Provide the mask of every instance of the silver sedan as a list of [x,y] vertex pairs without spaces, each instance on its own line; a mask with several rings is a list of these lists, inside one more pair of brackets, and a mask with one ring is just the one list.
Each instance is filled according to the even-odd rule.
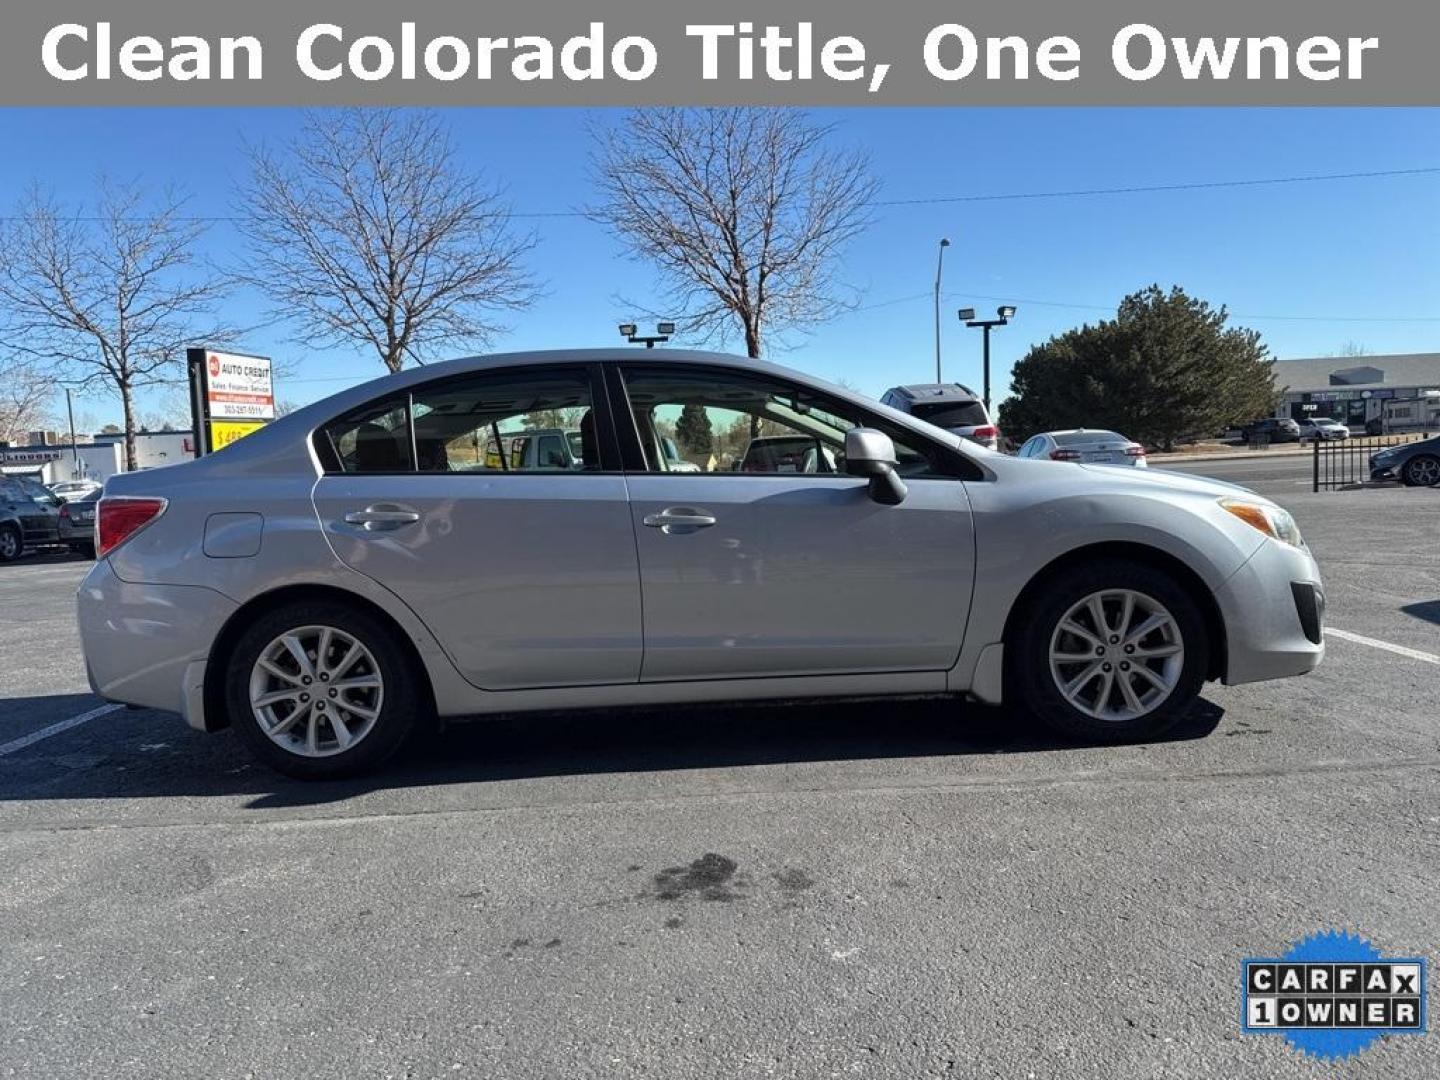
[[[539,709],[693,701],[950,693],[1008,705],[1086,740],[1152,737],[1183,717],[1207,679],[1236,683],[1307,673],[1322,659],[1320,572],[1288,513],[1247,490],[1187,477],[1001,456],[850,392],[783,368],[722,355],[669,352],[580,351],[493,356],[433,365],[384,378],[304,408],[198,462],[112,477],[98,509],[99,560],[79,588],[79,621],[90,680],[102,698],[177,712],[201,731],[233,725],[262,760],[289,775],[324,778],[376,767],[428,716],[461,717]],[[785,437],[813,443],[814,453],[770,456],[768,467],[740,468],[752,440]],[[529,432],[575,431],[571,454],[518,454]]]

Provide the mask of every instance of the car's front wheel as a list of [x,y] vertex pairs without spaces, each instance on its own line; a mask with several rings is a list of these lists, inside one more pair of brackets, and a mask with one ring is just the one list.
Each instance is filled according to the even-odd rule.
[[1418,455],[1407,461],[1402,471],[1402,481],[1409,486],[1433,486],[1440,482],[1440,458],[1429,455]]
[[392,756],[416,724],[422,699],[415,666],[389,627],[369,612],[340,603],[321,601],[287,606],[263,615],[243,633],[231,655],[227,672],[226,697],[233,725],[260,761],[287,775],[307,779],[337,778],[371,770]]
[[13,561],[19,557],[23,549],[23,542],[21,534],[18,528],[10,524],[0,525],[0,562],[8,562]]
[[1169,575],[1148,565],[1106,560],[1069,572],[1050,582],[1025,617],[1016,637],[1010,673],[1013,692],[1030,712],[1063,733],[1094,741],[1134,740],[1157,736],[1184,717],[1198,694],[1209,664],[1209,644],[1203,616],[1192,596]]

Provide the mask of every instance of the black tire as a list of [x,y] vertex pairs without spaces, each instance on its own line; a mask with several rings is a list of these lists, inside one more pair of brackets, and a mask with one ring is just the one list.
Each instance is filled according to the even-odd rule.
[[[1159,736],[1187,715],[1203,684],[1209,666],[1210,644],[1203,614],[1191,594],[1170,575],[1146,564],[1116,560],[1104,560],[1065,571],[1045,584],[1033,603],[1029,605],[1007,646],[1009,698],[1059,733],[1089,742],[1139,741]],[[1058,624],[1072,607],[1094,593],[1113,589],[1132,590],[1161,604],[1174,619],[1183,651],[1179,674],[1169,694],[1150,711],[1128,720],[1104,720],[1088,714],[1066,699],[1051,672],[1050,645]]]
[[1436,475],[1440,470],[1440,459],[1432,455],[1422,454],[1409,459],[1402,468],[1401,475],[1402,482],[1407,486],[1434,486],[1437,481],[1431,480],[1427,481],[1420,475],[1423,470],[1431,470],[1430,475]]
[[[422,673],[389,625],[363,609],[340,602],[314,601],[289,605],[264,614],[245,630],[228,657],[225,679],[225,698],[231,722],[254,756],[269,767],[288,776],[309,780],[327,780],[357,775],[378,768],[398,750],[414,728],[430,695],[422,691]],[[307,757],[282,747],[265,732],[250,705],[250,679],[253,668],[267,646],[289,630],[313,626],[331,626],[358,641],[372,654],[382,680],[383,698],[373,726],[350,748],[322,757]]]
[[18,527],[9,523],[0,525],[0,562],[12,562],[19,558],[24,551],[23,536]]
[[96,547],[92,544],[83,544],[70,544],[70,549],[74,554],[81,555],[92,560],[96,558]]

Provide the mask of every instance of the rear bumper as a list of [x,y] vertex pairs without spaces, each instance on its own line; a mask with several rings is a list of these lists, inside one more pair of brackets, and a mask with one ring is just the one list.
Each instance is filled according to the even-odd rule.
[[193,726],[204,729],[200,687],[210,647],[227,618],[238,608],[232,600],[211,589],[198,586],[133,584],[120,580],[106,559],[99,561],[82,582],[77,594],[77,617],[87,673],[94,692],[107,700],[179,713]]
[[1314,669],[1324,657],[1323,632],[1324,593],[1317,564],[1307,551],[1269,540],[1215,594],[1225,623],[1227,643],[1225,684],[1245,683],[1304,674]]

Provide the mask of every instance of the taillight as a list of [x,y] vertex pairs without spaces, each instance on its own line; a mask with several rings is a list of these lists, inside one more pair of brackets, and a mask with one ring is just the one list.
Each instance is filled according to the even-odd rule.
[[1071,461],[1078,460],[1081,456],[1079,452],[1067,449],[1057,449],[1050,452],[1049,456],[1051,460],[1060,461]]
[[167,506],[166,499],[155,497],[108,496],[100,498],[97,509],[97,557],[104,556],[161,515]]
[[68,505],[62,505],[59,509],[58,517],[62,519],[70,519],[70,513]]
[[979,439],[993,439],[998,437],[998,428],[992,425],[977,426],[973,432],[972,438]]
[[1146,457],[1146,451],[1142,445],[1136,444],[1132,444],[1125,449],[1124,453],[1130,457]]

